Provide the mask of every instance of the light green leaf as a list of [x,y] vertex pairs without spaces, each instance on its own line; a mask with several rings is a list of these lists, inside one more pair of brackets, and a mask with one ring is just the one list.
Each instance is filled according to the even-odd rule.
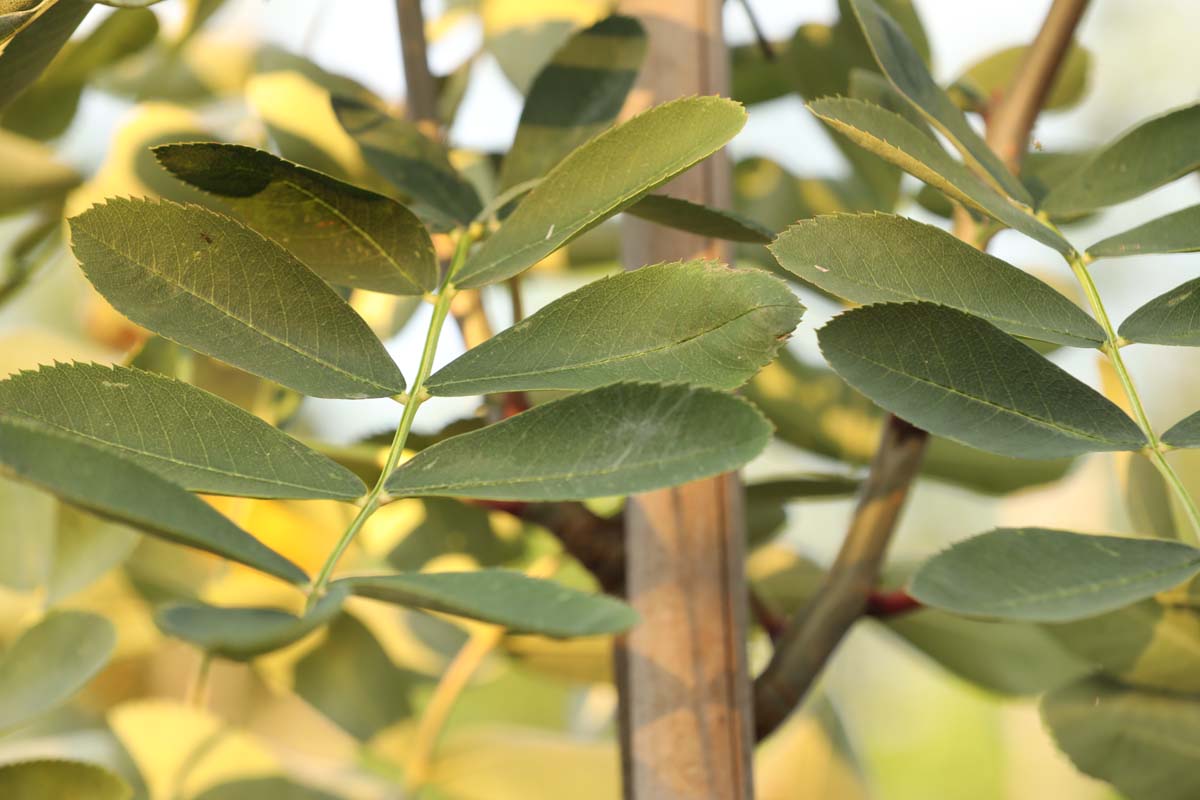
[[962,615],[1041,622],[1064,622],[1095,616],[1124,606],[1185,582],[1200,570],[1200,550],[1181,543],[1163,540],[1088,535],[1038,528],[1001,529],[964,540],[925,562],[911,580],[910,593],[923,604]]
[[128,800],[133,797],[133,792],[122,779],[102,766],[83,762],[48,759],[44,760],[16,762],[0,766],[0,796],[14,800],[25,798],[32,800],[55,798],[63,800]]
[[801,221],[784,232],[770,248],[781,265],[799,277],[839,297],[856,303],[932,301],[981,317],[1010,334],[1072,346],[1097,347],[1105,341],[1104,332],[1092,318],[1044,282],[999,259],[982,252],[938,228],[901,217],[875,214],[826,216]]
[[808,103],[810,110],[833,128],[864,148],[896,165],[954,199],[1062,253],[1071,252],[1071,245],[1055,232],[996,192],[959,162],[955,160],[933,139],[900,115],[869,103],[843,98],[826,98]]
[[1145,534],[1165,539],[1180,539],[1173,515],[1172,492],[1161,474],[1150,459],[1140,454],[1130,454],[1126,459],[1123,483],[1125,507],[1135,530]]
[[933,79],[920,55],[907,38],[898,24],[872,0],[850,0],[867,41],[883,73],[891,82],[928,121],[944,134],[966,159],[990,177],[988,181],[1021,203],[1032,204],[1032,200],[1024,187],[969,124],[962,113]]
[[114,567],[124,562],[132,553],[142,539],[136,530],[127,526],[101,518],[60,502],[57,509],[57,522],[54,533],[53,558],[46,580],[46,604],[52,605],[76,592],[89,586]]
[[641,24],[633,17],[612,15],[573,35],[538,74],[529,90],[512,147],[505,157],[500,174],[501,190],[542,176],[570,152],[610,125],[618,115],[642,65],[646,49],[646,36]]
[[708,389],[677,385],[622,383],[577,394],[545,404],[478,431],[455,436],[425,449],[394,472],[387,484],[388,491],[395,496],[450,496],[518,500],[569,500],[627,494],[671,486],[733,470],[748,462],[766,446],[771,427],[751,405],[735,397]]
[[777,55],[788,50],[788,41],[776,41],[769,44],[776,58],[768,58],[758,42],[730,46],[730,98],[744,105],[766,102],[791,94],[794,90],[793,82],[786,69],[786,62]]
[[774,238],[773,232],[753,220],[731,211],[717,209],[666,195],[651,194],[644,197],[625,210],[628,214],[663,226],[696,234],[701,236],[729,241],[759,244],[766,244]]
[[440,230],[469,224],[482,209],[482,204],[475,190],[452,165],[446,148],[424,136],[414,124],[359,101],[335,95],[332,101],[333,109],[342,127],[360,146],[366,162],[404,195],[415,212]]
[[328,286],[280,246],[227,217],[197,206],[142,200],[112,199],[70,220],[75,253],[86,275],[106,299],[133,321],[179,343],[315,397],[387,397],[405,390],[404,378],[364,321]]
[[210,654],[237,661],[247,661],[290,645],[327,623],[339,613],[348,592],[345,586],[334,586],[302,617],[274,608],[250,607],[221,607],[197,603],[181,603],[164,606],[155,615],[155,622],[165,634],[188,642]]
[[1115,257],[1128,255],[1194,252],[1200,250],[1200,205],[1195,205],[1156,219],[1124,232],[1105,239],[1088,248],[1088,254],[1094,258]]
[[221,198],[251,227],[274,240],[330,283],[394,294],[421,294],[436,287],[438,278],[437,259],[428,233],[414,214],[394,200],[249,147],[211,143],[195,143],[153,148],[160,163],[179,179]]
[[5,166],[0,172],[0,215],[12,213],[38,204],[58,201],[81,182],[82,178],[75,170],[57,160],[53,152],[35,141],[0,130],[0,160]]
[[[981,111],[986,109],[996,97],[1006,93],[1029,48],[1023,45],[999,50],[968,67],[949,89],[948,94],[964,109]],[[1073,42],[1067,50],[1048,94],[1042,106],[1043,110],[1063,110],[1079,104],[1086,92],[1092,59],[1090,51]]]
[[592,389],[621,380],[674,381],[730,389],[740,385],[767,363],[798,323],[803,309],[791,290],[778,278],[756,270],[731,270],[715,262],[693,261],[659,264],[601,279],[566,295],[510,329],[476,347],[431,376],[426,385],[432,394],[461,396],[502,391],[549,389]]
[[0,413],[21,418],[93,446],[104,447],[192,491],[255,497],[353,499],[365,495],[365,487],[353,473],[230,403],[193,386],[136,368],[75,363],[58,365],[16,375],[0,382]]
[[347,586],[353,594],[399,605],[446,613],[501,625],[523,633],[534,633],[561,638],[624,632],[638,622],[638,617],[632,608],[619,600],[603,595],[585,593],[548,580],[535,579],[518,572],[500,569],[486,569],[475,572],[415,573],[347,578],[334,582],[334,586]]
[[828,362],[845,380],[882,407],[927,430],[991,452],[1025,458],[1061,457],[1089,452],[1139,449],[1147,443],[1138,426],[1113,403],[1040,355],[983,320],[957,310],[927,303],[869,305],[840,315],[819,331],[820,346]]
[[1200,447],[1200,412],[1195,412],[1174,425],[1163,434],[1161,438],[1162,442],[1170,446],[1188,448]]
[[136,463],[93,445],[24,420],[0,415],[0,471],[53,492],[65,500],[102,515],[123,521],[167,540],[217,554],[294,583],[305,583],[309,579],[300,569],[227,520],[201,500]]
[[38,78],[66,43],[92,7],[90,0],[56,0],[37,16],[27,21],[12,36],[0,51],[0,110],[5,109]]
[[1109,782],[1129,800],[1192,800],[1200,795],[1200,772],[1195,767],[1200,755],[1200,701],[1197,697],[1127,689],[1101,679],[1089,679],[1051,693],[1042,700],[1041,709],[1043,720],[1060,747],[1083,773]]
[[1118,335],[1130,341],[1143,343],[1182,346],[1200,346],[1200,279],[1193,279],[1151,300],[1132,313],[1120,326]]
[[1200,103],[1174,110],[1139,124],[1099,151],[1070,176],[1053,186],[1041,205],[1042,209],[1051,214],[1080,213],[1130,200],[1196,169],[1200,164]]
[[116,643],[115,630],[109,621],[97,615],[79,611],[56,611],[49,614],[37,624],[23,633],[0,657],[0,731],[5,731],[21,725],[66,701],[90,681],[109,660]]
[[578,235],[620,211],[724,146],[745,125],[746,113],[739,104],[717,97],[688,97],[656,106],[593,138],[559,162],[525,198],[494,235],[475,251],[452,280],[461,287],[474,288],[516,276]]
[[237,780],[210,788],[195,797],[194,800],[339,800],[334,795],[296,783],[284,777],[262,777]]

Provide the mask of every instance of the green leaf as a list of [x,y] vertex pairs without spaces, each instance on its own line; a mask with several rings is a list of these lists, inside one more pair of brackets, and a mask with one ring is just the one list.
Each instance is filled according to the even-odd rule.
[[[1022,45],[999,50],[968,67],[952,85],[948,92],[958,105],[968,110],[982,111],[990,106],[994,98],[1005,95],[1030,47]],[[1078,105],[1087,90],[1088,78],[1093,58],[1087,49],[1073,42],[1067,50],[1048,94],[1042,106],[1043,110],[1062,110]]]
[[534,79],[527,96],[513,144],[502,165],[500,176],[501,190],[542,176],[570,152],[610,125],[618,115],[642,65],[646,50],[646,36],[641,24],[633,17],[612,15],[573,35]]
[[621,380],[674,381],[730,389],[743,383],[768,361],[799,322],[803,308],[785,283],[763,271],[729,269],[713,261],[691,261],[659,264],[601,279],[558,299],[519,324],[476,347],[431,376],[426,386],[432,394],[461,396],[503,391],[549,389],[592,389]]
[[794,91],[793,82],[787,71],[785,60],[778,55],[788,49],[788,41],[776,41],[769,44],[776,57],[768,59],[758,41],[730,47],[730,98],[745,105],[767,102],[790,94]]
[[1156,219],[1124,232],[1105,239],[1088,248],[1087,253],[1094,258],[1115,257],[1128,255],[1194,252],[1200,250],[1200,205],[1195,205]]
[[447,498],[429,497],[422,500],[425,516],[422,522],[403,537],[387,556],[388,563],[397,569],[406,571],[419,570],[435,559],[450,554],[466,554],[483,567],[497,565],[516,559],[523,553],[522,542],[503,537],[494,529],[488,511],[478,506]]
[[746,114],[739,104],[717,97],[688,97],[656,106],[593,138],[559,162],[523,200],[496,233],[470,256],[453,280],[459,287],[474,288],[516,276],[578,235],[619,212],[724,146],[745,124]]
[[111,569],[123,563],[133,552],[142,538],[133,528],[97,517],[68,505],[59,503],[57,511],[57,521],[54,532],[53,559],[46,577],[45,602],[52,605],[95,582]]
[[365,494],[365,487],[353,473],[230,403],[193,386],[130,367],[75,363],[44,367],[35,372],[23,372],[0,382],[0,413],[30,421],[87,444],[108,449],[192,491],[253,497],[354,499]]
[[859,304],[921,300],[939,303],[984,318],[1009,334],[1072,346],[1097,347],[1106,339],[1102,328],[1088,315],[1044,282],[1001,260],[980,251],[938,228],[897,216],[877,214],[827,216],[801,221],[782,233],[770,249],[782,266],[797,276],[837,296]]
[[449,160],[449,153],[444,146],[425,137],[413,123],[395,117],[380,109],[353,99],[335,95],[332,100],[333,109],[342,127],[359,145],[368,164],[405,196],[416,213],[440,230],[468,225],[482,209],[482,204],[474,188],[458,173]]
[[82,178],[75,170],[57,160],[53,152],[35,141],[0,130],[0,160],[5,166],[0,172],[0,215],[12,213],[39,204],[61,200],[69,191],[80,183]]
[[19,28],[0,51],[0,110],[5,109],[38,78],[66,43],[92,7],[90,0],[55,0],[42,12]]
[[413,573],[390,575],[351,577],[334,582],[334,586],[347,586],[353,594],[399,605],[452,614],[504,626],[523,633],[534,633],[561,638],[624,632],[638,622],[638,617],[632,608],[619,600],[603,595],[585,593],[548,580],[535,579],[518,572],[500,569],[485,569],[474,572]]
[[438,264],[430,237],[416,216],[396,201],[250,147],[212,143],[166,145],[153,150],[160,163],[177,178],[223,199],[249,226],[277,242],[324,279],[335,284],[394,294],[422,294],[437,287]]
[[21,725],[66,701],[91,680],[109,660],[116,643],[115,630],[109,621],[97,615],[79,611],[54,611],[27,630],[0,657],[0,731],[6,731]]
[[883,73],[922,115],[951,141],[967,160],[988,175],[992,184],[1020,202],[1032,205],[1032,200],[1024,187],[969,124],[950,98],[934,81],[921,57],[897,23],[872,0],[851,0],[851,4],[860,23],[866,39]]
[[936,188],[955,200],[979,211],[1061,253],[1071,252],[1072,248],[1060,235],[1000,195],[946,152],[935,139],[926,134],[900,115],[869,103],[845,98],[828,98],[809,102],[809,108],[813,113],[846,137]]
[[774,237],[773,232],[753,220],[731,211],[716,209],[665,195],[650,194],[644,197],[625,210],[628,214],[663,226],[696,234],[701,236],[729,241],[762,244],[770,242]]
[[282,777],[260,777],[243,779],[221,784],[208,789],[195,797],[195,800],[339,800],[334,795],[296,783]]
[[787,520],[786,506],[792,501],[808,498],[824,498],[850,495],[857,491],[861,481],[848,476],[813,474],[790,478],[782,478],[745,486],[744,500],[747,535],[747,549],[754,549],[768,542]]
[[39,11],[52,5],[57,0],[3,0],[0,4],[0,45],[8,39],[30,21]]
[[13,800],[45,798],[59,798],[73,800],[128,800],[134,796],[132,790],[120,777],[99,765],[82,762],[49,759],[32,761],[21,761],[0,766],[0,795]]
[[155,614],[155,622],[165,634],[184,640],[211,654],[236,661],[247,661],[290,645],[327,623],[338,614],[348,593],[345,587],[334,586],[303,618],[274,608],[250,607],[221,607],[197,603],[182,603],[165,606]]
[[1151,300],[1132,313],[1120,326],[1118,335],[1130,341],[1143,343],[1182,346],[1200,346],[1200,279],[1193,279]]
[[382,397],[397,394],[406,388],[402,375],[364,321],[328,286],[280,246],[232,220],[202,207],[143,200],[112,199],[70,220],[75,253],[87,277],[106,299],[133,321],[179,343],[305,393],[320,397]]
[[924,604],[962,615],[1041,622],[1064,622],[1090,617],[1125,606],[1179,584],[1200,571],[1200,550],[1181,543],[1163,540],[1088,535],[1037,528],[1001,529],[962,541],[925,562],[911,580],[910,593]]
[[622,383],[577,394],[542,405],[481,430],[456,436],[427,448],[394,472],[387,484],[388,491],[395,496],[449,496],[517,500],[569,500],[627,494],[671,486],[733,470],[748,462],[764,448],[770,436],[770,425],[746,401],[714,390],[678,385]]
[[1172,492],[1162,475],[1150,459],[1140,454],[1130,454],[1126,459],[1125,471],[1122,475],[1125,507],[1135,530],[1148,535],[1164,539],[1181,539],[1173,514]]
[[1195,412],[1174,425],[1161,436],[1161,441],[1165,444],[1175,447],[1188,448],[1200,447],[1200,412]]
[[1051,693],[1042,700],[1041,709],[1043,720],[1060,747],[1082,773],[1110,782],[1129,800],[1191,800],[1200,795],[1200,773],[1195,767],[1200,754],[1200,697],[1127,689],[1101,679],[1089,679]]
[[1080,213],[1112,205],[1135,198],[1196,169],[1200,163],[1200,104],[1194,104],[1164,114],[1142,123],[1123,134],[1110,144],[1096,152],[1085,164],[1053,187],[1042,203],[1042,209],[1051,214]]
[[1147,442],[1137,425],[1113,403],[1040,355],[983,320],[957,310],[927,303],[871,305],[841,314],[819,331],[820,346],[828,362],[845,380],[882,407],[927,430],[991,452],[1025,458],[1069,456],[1087,452],[1141,449]]
[[167,540],[213,553],[294,583],[304,584],[309,579],[296,565],[266,547],[196,497],[140,465],[112,452],[18,418],[0,416],[0,471],[53,492],[65,500],[107,517],[121,520]]

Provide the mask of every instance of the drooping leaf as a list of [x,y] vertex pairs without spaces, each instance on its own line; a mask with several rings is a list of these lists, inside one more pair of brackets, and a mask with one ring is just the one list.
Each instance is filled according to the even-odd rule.
[[1001,528],[963,541],[925,562],[911,580],[910,593],[924,604],[962,615],[1041,622],[1065,622],[1103,614],[1182,583],[1200,570],[1200,550],[1179,542],[1081,534],[1037,528],[1005,529]]
[[623,632],[637,623],[637,614],[623,602],[607,596],[582,592],[551,581],[532,578],[518,572],[500,569],[485,569],[476,572],[410,573],[391,575],[352,577],[335,581],[334,586],[346,586],[353,594],[399,605],[452,614],[508,627],[520,632],[563,638]]
[[328,622],[339,613],[348,591],[345,586],[334,586],[302,617],[274,608],[244,607],[221,607],[204,604],[174,604],[163,607],[155,615],[155,623],[166,634],[186,641],[210,654],[237,661],[247,661],[292,644]]
[[528,92],[514,141],[502,164],[499,186],[502,190],[542,176],[566,155],[612,123],[616,118],[636,78],[646,52],[646,36],[641,24],[633,17],[612,15],[573,35],[538,74]]
[[52,151],[38,143],[0,129],[0,160],[5,166],[0,172],[0,216],[43,203],[58,201],[81,182],[82,178],[75,170],[57,160]]
[[1184,346],[1200,346],[1200,279],[1193,279],[1151,300],[1136,310],[1120,325],[1119,335],[1129,341],[1153,344]]
[[193,491],[256,497],[353,499],[366,493],[362,482],[351,472],[226,401],[193,386],[134,368],[71,363],[21,373],[0,382],[0,413],[25,419],[87,444],[107,448],[166,479]]
[[708,389],[678,385],[621,383],[585,392],[547,403],[478,431],[453,437],[428,448],[397,469],[387,483],[388,492],[397,496],[450,496],[520,500],[572,500],[632,493],[670,486],[736,469],[757,455],[768,442],[770,426],[752,406],[736,397]]
[[404,379],[377,338],[337,294],[283,248],[229,218],[200,207],[141,200],[112,199],[70,220],[75,253],[86,275],[105,298],[130,319],[174,341],[310,395],[325,397],[383,397],[404,391]]
[[1164,216],[1103,240],[1089,247],[1087,251],[1093,258],[1115,257],[1127,255],[1194,252],[1200,250],[1200,205],[1195,205]]
[[0,110],[5,109],[38,78],[66,43],[92,7],[90,0],[55,0],[41,13],[25,22],[11,37],[0,51]]
[[1190,800],[1200,795],[1200,773],[1196,769],[1196,743],[1200,741],[1200,700],[1194,695],[1177,695],[1130,689],[1101,679],[1088,679],[1051,693],[1042,700],[1041,709],[1043,720],[1058,744],[1080,771],[1113,784],[1129,800]]
[[86,762],[49,759],[32,761],[20,761],[0,766],[0,796],[16,800],[42,798],[61,798],[65,800],[128,800],[134,796],[132,790],[120,777],[99,765]]
[[852,385],[882,407],[927,430],[991,452],[1025,458],[1061,457],[1096,451],[1133,450],[1146,446],[1145,438],[1135,422],[1102,395],[987,322],[958,310],[926,303],[874,305],[843,313],[818,332],[822,351],[832,367]]
[[0,731],[5,731],[21,725],[66,701],[88,683],[109,660],[116,643],[116,635],[111,622],[97,615],[79,611],[55,611],[47,615],[41,622],[25,631],[0,657]]
[[159,146],[153,150],[160,163],[179,179],[221,198],[252,227],[281,245],[330,283],[395,294],[419,294],[437,287],[438,264],[429,235],[415,215],[394,200],[249,147],[209,143]]
[[651,194],[646,196],[626,209],[626,213],[657,224],[707,237],[729,241],[762,244],[770,242],[774,235],[768,228],[735,212],[717,209],[666,195]]
[[731,270],[715,262],[691,261],[655,265],[605,278],[564,296],[512,328],[474,348],[433,375],[426,384],[431,394],[468,395],[501,391],[545,389],[591,389],[622,380],[676,381],[728,389],[742,384],[771,358],[799,321],[803,308],[790,289],[775,277],[756,270]]
[[931,301],[983,318],[1010,334],[1072,346],[1097,347],[1106,339],[1100,326],[1077,306],[1042,281],[993,256],[981,252],[941,229],[897,216],[876,214],[872,215],[835,215],[803,220],[782,233],[770,249],[781,265],[801,278],[833,294],[856,303]]
[[1000,195],[959,162],[955,160],[932,138],[921,131],[900,115],[869,103],[845,98],[826,98],[808,103],[812,112],[836,130],[861,146],[896,165],[954,199],[1062,253],[1068,253],[1072,248],[1060,235]]
[[358,143],[367,162],[408,199],[413,210],[434,226],[443,229],[469,224],[482,209],[482,204],[475,190],[452,165],[445,147],[425,137],[414,124],[391,115],[378,108],[342,96],[333,96],[333,109],[344,130]]
[[1196,169],[1200,162],[1200,104],[1193,104],[1164,114],[1137,125],[1097,152],[1076,171],[1054,186],[1041,204],[1042,209],[1051,214],[1080,213],[1130,200]]
[[195,800],[340,800],[332,794],[296,783],[284,777],[261,777],[243,779],[221,784],[208,789],[195,797]]
[[1032,200],[1024,187],[969,124],[950,98],[934,81],[919,53],[908,40],[900,26],[873,0],[850,0],[867,41],[883,73],[902,94],[971,162],[990,177],[990,182],[1020,202],[1031,204]]
[[[966,110],[983,111],[998,97],[1006,93],[1029,48],[1023,45],[1000,50],[969,66],[951,86],[948,92],[958,105]],[[1077,43],[1072,43],[1064,56],[1042,108],[1049,111],[1062,110],[1075,106],[1081,101],[1087,89],[1092,59],[1090,52]]]
[[1181,420],[1169,428],[1161,437],[1162,442],[1170,446],[1188,448],[1200,447],[1200,412],[1196,412]]
[[747,115],[740,105],[718,97],[689,97],[658,105],[591,139],[559,162],[525,198],[494,235],[475,251],[453,279],[460,287],[473,288],[500,281],[523,271],[581,233],[631,205],[641,197],[720,149],[743,127]]
[[47,489],[65,500],[102,515],[121,520],[170,541],[211,552],[294,583],[305,583],[308,577],[290,561],[273,552],[196,497],[145,468],[112,452],[18,418],[0,416],[0,468],[4,473]]

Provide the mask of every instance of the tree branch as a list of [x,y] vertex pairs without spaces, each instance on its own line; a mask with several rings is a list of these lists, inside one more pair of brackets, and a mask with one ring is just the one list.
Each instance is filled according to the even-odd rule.
[[440,126],[437,111],[437,94],[436,85],[428,66],[423,14],[419,0],[396,0],[396,6],[406,89],[406,113],[409,119],[417,124],[426,135],[435,136]]
[[[841,640],[857,620],[870,610],[869,602],[908,490],[918,473],[929,435],[890,414],[841,550],[817,594],[794,617],[778,643],[771,661],[754,683],[756,734],[760,740],[776,729],[805,696]],[[1019,170],[1032,126],[1045,100],[1088,0],[1055,0],[1006,93],[988,119],[987,142],[1015,173]],[[974,223],[965,211],[956,208],[954,232],[961,239],[980,247]]]

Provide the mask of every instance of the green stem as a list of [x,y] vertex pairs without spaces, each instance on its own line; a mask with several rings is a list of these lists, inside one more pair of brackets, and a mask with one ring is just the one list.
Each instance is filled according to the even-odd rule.
[[306,611],[312,608],[327,585],[339,560],[371,515],[383,504],[387,479],[396,468],[402,455],[418,409],[425,400],[424,384],[431,371],[441,331],[450,309],[450,305],[456,291],[452,281],[453,275],[464,261],[473,238],[468,232],[462,230],[445,279],[436,299],[417,373],[410,385],[402,416],[378,479],[366,496],[358,512],[324,563],[308,595]]

